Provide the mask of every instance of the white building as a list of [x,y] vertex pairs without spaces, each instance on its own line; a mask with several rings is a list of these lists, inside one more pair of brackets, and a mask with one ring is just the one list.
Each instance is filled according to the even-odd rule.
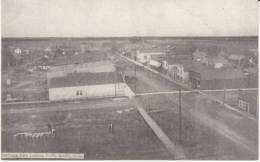
[[70,100],[84,98],[106,97],[121,96],[130,96],[135,94],[130,90],[130,88],[124,83],[122,75],[118,73],[117,74],[114,64],[109,61],[101,61],[97,62],[93,62],[82,64],[51,67],[49,72],[47,73],[49,90],[49,100],[53,101],[58,100]]
[[21,55],[22,51],[20,48],[16,48],[14,51],[14,54],[17,55]]
[[181,60],[173,58],[167,58],[167,60],[164,60],[162,66],[163,68],[167,73],[173,80],[178,80],[184,82],[188,82],[189,78],[189,72],[187,68],[190,66],[191,66],[191,61],[187,60]]
[[144,50],[141,51],[137,50],[136,52],[136,60],[141,63],[144,64],[150,64],[150,60],[153,60],[151,64],[152,64],[152,67],[155,62],[159,62],[157,63],[156,64],[160,63],[158,64],[160,64],[162,63],[158,60],[163,60],[163,57],[164,59],[166,54],[163,52],[146,51]]
[[71,100],[87,98],[102,98],[106,97],[125,96],[133,95],[133,92],[129,88],[123,81],[123,79],[121,75],[114,72],[105,72],[101,73],[73,73],[66,75],[68,76],[53,78],[51,79],[49,85],[49,101],[66,100]]

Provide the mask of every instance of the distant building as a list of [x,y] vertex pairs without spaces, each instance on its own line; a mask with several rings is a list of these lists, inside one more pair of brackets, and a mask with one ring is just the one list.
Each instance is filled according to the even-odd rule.
[[136,60],[141,63],[144,64],[149,64],[151,59],[152,61],[153,59],[152,63],[157,62],[157,64],[161,64],[161,63],[165,57],[166,56],[165,52],[158,51],[146,50],[137,50],[136,53]]
[[244,91],[240,90],[239,92],[238,99],[238,106],[241,110],[246,112],[254,116],[258,117],[258,91]]
[[235,88],[242,88],[246,86],[246,78],[244,74],[241,70],[233,68],[224,68],[218,69],[199,64],[193,64],[193,66],[189,71],[189,77],[191,85],[193,88],[204,89],[214,89]]
[[207,53],[201,50],[197,49],[192,55],[193,60],[198,62],[207,63],[208,59],[208,57]]
[[21,55],[22,51],[20,48],[16,48],[14,51],[14,54],[17,55]]
[[243,58],[244,60],[245,56],[241,55],[233,54],[228,57],[229,61],[233,63],[239,67],[241,66],[241,62]]
[[207,59],[207,63],[205,63],[209,66],[211,66],[215,68],[230,67],[231,67],[231,63],[229,63],[229,61],[222,56],[209,56]]
[[252,88],[257,88],[258,86],[258,68],[256,65],[255,67],[251,67],[243,69],[244,73],[246,76],[247,83],[247,87]]
[[171,79],[180,81],[184,82],[188,82],[189,80],[189,68],[191,65],[191,60],[188,60],[178,59],[178,57],[168,57],[167,59],[163,61],[163,68],[166,72],[171,78]]

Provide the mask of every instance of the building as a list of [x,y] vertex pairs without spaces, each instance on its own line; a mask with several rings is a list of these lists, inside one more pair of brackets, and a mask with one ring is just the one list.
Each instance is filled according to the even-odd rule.
[[242,88],[246,86],[246,77],[242,71],[238,69],[232,68],[216,68],[196,63],[194,63],[190,69],[189,72],[189,77],[190,83],[192,88],[199,89],[216,89],[235,88]]
[[243,69],[244,73],[245,74],[247,78],[246,77],[247,83],[247,87],[250,88],[258,88],[258,68],[256,65],[255,67],[251,67]]
[[89,73],[87,72],[85,73],[71,73],[66,76],[59,77],[53,78],[50,80],[49,87],[49,99],[50,101],[61,100],[70,100],[86,98],[108,97],[121,96],[127,96],[126,92],[128,87],[127,86],[123,81],[123,79],[121,75],[114,72]]
[[14,51],[14,54],[17,55],[21,55],[22,51],[20,48],[16,48]]
[[238,101],[238,107],[239,109],[248,113],[254,116],[258,117],[258,91],[245,91],[239,90]]
[[165,52],[157,51],[143,50],[139,51],[141,50],[137,50],[136,53],[136,61],[137,61],[143,64],[149,64],[151,59],[152,60],[154,60],[151,62],[155,62],[162,63],[159,61],[162,61],[165,57],[166,56]]
[[69,100],[85,98],[105,97],[120,96],[127,96],[134,95],[133,93],[124,81],[122,75],[117,72],[114,64],[109,61],[101,61],[97,62],[93,62],[82,64],[76,64],[63,66],[51,67],[49,72],[47,73],[49,92],[49,101],[64,100]]
[[236,65],[239,67],[241,66],[241,61],[246,57],[242,55],[232,54],[228,57],[228,58],[230,62],[234,63]]
[[207,53],[202,50],[196,49],[196,51],[192,53],[192,57],[194,61],[205,63],[207,63],[208,59],[208,57]]
[[209,56],[207,59],[207,63],[205,63],[209,66],[211,66],[215,68],[230,67],[232,66],[230,62],[229,64],[229,61],[222,56]]
[[166,72],[171,78],[172,79],[177,81],[188,82],[189,80],[189,68],[191,65],[191,60],[186,60],[180,59],[177,57],[167,57],[167,59],[163,61],[163,65],[162,66],[163,68]]

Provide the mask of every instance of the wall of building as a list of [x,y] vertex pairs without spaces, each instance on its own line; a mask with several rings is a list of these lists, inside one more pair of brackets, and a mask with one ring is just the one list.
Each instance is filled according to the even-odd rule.
[[[121,96],[126,96],[125,91],[125,89],[127,85],[124,83],[119,83],[115,84],[111,84],[95,85],[82,86],[74,87],[69,87],[53,88],[49,88],[49,100],[53,101],[58,100],[70,100],[84,98],[106,97]],[[77,95],[77,91],[82,91],[82,95]]]

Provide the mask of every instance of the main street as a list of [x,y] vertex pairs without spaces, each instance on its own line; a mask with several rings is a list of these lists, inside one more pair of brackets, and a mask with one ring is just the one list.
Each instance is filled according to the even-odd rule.
[[[211,136],[214,136],[213,143],[204,144],[205,142],[195,134],[190,134],[187,136],[195,136],[194,139],[198,139],[198,143],[193,147],[187,147],[186,152],[187,155],[191,155],[191,159],[198,157],[213,159],[217,157],[221,159],[220,153],[223,159],[225,157],[229,159],[239,159],[243,155],[244,158],[257,159],[258,147],[257,143],[258,139],[258,123],[234,111],[227,109],[223,105],[211,100],[206,96],[196,93],[186,93],[182,95],[182,110],[183,122],[193,123],[193,127],[196,127],[196,131],[206,134],[212,131]],[[162,120],[167,120],[167,117],[163,116],[162,113],[151,113],[152,116],[164,130],[168,136],[172,136],[172,140],[176,141],[176,134],[178,135],[179,129],[169,130],[174,127],[178,129],[178,106],[179,102],[178,98],[178,94],[160,94],[156,95],[147,95],[137,96],[137,100],[145,107],[149,110],[159,109],[160,110],[165,109],[166,115],[172,114],[172,118],[176,119],[168,119],[168,123]],[[160,80],[160,75],[151,72],[143,68],[137,68],[136,72],[137,82],[135,86],[142,85],[146,85],[144,89],[136,89],[136,92],[140,93],[151,92],[158,92],[176,90],[180,88],[177,84],[168,84],[162,77]],[[202,125],[206,129],[201,129],[195,125]],[[183,130],[184,132],[189,130]],[[175,134],[175,135],[169,134],[171,133]]]

